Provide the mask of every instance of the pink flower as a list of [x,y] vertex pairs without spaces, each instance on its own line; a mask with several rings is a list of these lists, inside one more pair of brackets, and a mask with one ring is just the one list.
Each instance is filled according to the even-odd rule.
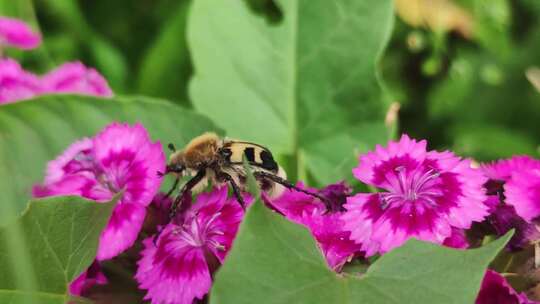
[[107,200],[109,196],[99,197],[92,191],[98,182],[96,179],[96,166],[93,154],[93,140],[88,138],[84,138],[73,143],[59,156],[54,160],[49,162],[47,166],[46,173],[43,185],[34,185],[32,192],[34,197],[44,197],[56,195],[75,195],[98,200]]
[[135,277],[138,282],[140,288],[148,290],[145,298],[153,303],[168,304],[191,304],[196,299],[202,299],[208,292],[211,286],[212,279],[211,274],[223,261],[232,244],[234,238],[243,215],[243,211],[238,202],[227,196],[228,188],[224,186],[209,193],[203,193],[198,195],[195,203],[185,212],[181,222],[173,221],[165,227],[154,245],[153,236],[145,240],[141,258],[138,263],[138,269]]
[[517,293],[508,283],[502,275],[494,271],[488,269],[483,279],[480,291],[475,302],[477,304],[534,304],[539,302],[529,300],[524,293]]
[[485,175],[491,180],[508,181],[511,177],[513,173],[523,171],[527,171],[533,169],[540,169],[540,161],[539,161],[528,156],[514,156],[512,158],[491,163],[482,165],[481,168]]
[[77,277],[74,281],[69,284],[69,290],[70,294],[77,296],[81,296],[90,288],[95,285],[103,285],[109,282],[101,270],[101,268],[98,262],[94,261],[87,270]]
[[21,49],[31,49],[37,47],[41,42],[41,36],[37,33],[33,32],[31,28],[27,24],[20,20],[12,18],[4,17],[0,16],[0,48],[3,46],[8,46],[15,47]]
[[38,77],[22,69],[18,62],[12,59],[7,58],[5,59],[0,59],[0,104],[9,103],[20,100],[31,98],[42,92],[42,88],[41,83]]
[[105,79],[93,68],[88,68],[79,62],[68,62],[58,67],[44,76],[42,81],[46,93],[70,93],[108,97],[112,97],[113,93]]
[[[280,213],[290,220],[297,223],[303,223],[303,216],[306,214],[324,213],[326,209],[325,205],[321,201],[314,198],[314,197],[298,191],[285,189],[283,193],[278,197],[272,200],[267,197],[263,194],[263,198],[271,208]],[[302,182],[297,182],[297,187],[308,190],[312,192],[317,192],[317,189],[307,187],[306,188]]]
[[65,150],[63,154],[59,156],[54,160],[48,163],[45,178],[45,183],[52,184],[62,180],[67,175],[78,173],[84,174],[86,173],[88,177],[94,177],[94,172],[91,172],[95,165],[92,153],[93,149],[93,140],[88,138],[84,138],[73,143]]
[[504,191],[506,198],[506,203],[513,206],[515,209],[517,214],[527,221],[530,222],[540,215],[540,168],[535,168],[533,169],[515,172],[512,177],[504,186]]
[[[327,261],[329,267],[336,271],[340,271],[341,267],[352,258],[360,253],[360,246],[350,239],[350,232],[343,229],[344,223],[341,219],[341,212],[343,203],[351,191],[350,187],[343,182],[327,186],[321,192],[331,203],[331,210],[327,212],[325,205],[319,200],[309,195],[293,190],[285,190],[281,196],[273,200],[264,198],[271,207],[293,222],[306,226],[310,231],[316,240]],[[301,188],[316,192],[316,189],[306,187],[300,182],[296,185]]]
[[383,253],[401,245],[411,237],[440,244],[452,234],[452,228],[465,229],[469,228],[473,221],[481,221],[488,215],[488,208],[484,203],[486,196],[482,187],[486,180],[480,171],[472,168],[469,160],[462,160],[450,152],[426,151],[426,140],[418,142],[403,134],[399,142],[389,142],[387,149],[378,145],[374,151],[360,156],[360,165],[352,171],[355,177],[361,181],[385,190],[377,193],[361,193],[349,198],[345,206],[347,210],[342,217],[345,224],[345,230],[351,231],[351,238],[362,245],[368,256],[378,253]]
[[[526,222],[539,215],[535,204],[535,200],[526,198],[534,194],[534,185],[529,189],[529,183],[534,184],[534,173],[540,170],[540,161],[534,159],[527,156],[515,156],[510,159],[497,161],[497,162],[482,165],[481,169],[489,179],[485,186],[488,196],[486,203],[490,209],[490,214],[486,220],[487,224],[491,226],[497,235],[502,235],[511,229],[516,229],[516,232],[506,247],[512,250],[517,250],[521,249],[532,241],[539,238],[540,234],[535,224]],[[540,205],[540,200],[536,202]]]
[[346,262],[350,261],[353,257],[359,254],[362,247],[350,239],[350,232],[343,230],[344,223],[341,219],[341,215],[337,213],[324,214],[316,212],[312,214],[304,214],[302,220],[302,224],[309,228],[325,257],[329,267],[338,272]]
[[59,157],[48,164],[44,185],[35,186],[33,190],[34,196],[39,197],[55,195],[78,195],[99,201],[108,201],[116,194],[123,191],[122,198],[115,208],[107,226],[101,235],[97,256],[97,260],[102,260],[112,258],[131,246],[135,241],[143,223],[146,213],[146,208],[151,202],[158,190],[161,182],[157,175],[157,171],[163,171],[165,167],[165,158],[160,142],[152,143],[147,132],[142,125],[136,124],[132,127],[126,124],[113,123],[108,126],[92,139],[84,139],[74,143]]
[[91,68],[87,68],[79,62],[65,64],[41,78],[31,73],[26,71],[13,59],[5,58],[7,59],[0,59],[0,104],[13,102],[31,98],[44,94],[65,93],[69,93],[90,95],[107,97],[111,97],[113,94],[106,81],[97,71]]
[[442,244],[445,246],[460,249],[464,249],[468,248],[470,244],[469,243],[465,234],[465,230],[463,229],[458,229],[453,227],[451,235],[444,240]]

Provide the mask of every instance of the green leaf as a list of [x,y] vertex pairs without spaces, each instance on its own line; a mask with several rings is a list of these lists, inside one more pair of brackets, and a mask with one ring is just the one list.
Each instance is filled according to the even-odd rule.
[[142,65],[138,77],[138,91],[143,94],[164,98],[185,103],[187,100],[187,86],[188,80],[191,74],[191,65],[187,47],[186,36],[187,11],[189,7],[190,1],[182,1],[175,7],[173,15],[165,21],[160,33],[142,61]]
[[31,201],[28,208],[20,218],[0,228],[0,268],[2,272],[0,279],[0,303],[66,303],[70,298],[67,288],[69,283],[73,280],[93,262],[96,252],[100,234],[107,223],[116,202],[98,203],[78,197],[69,197],[54,197]]
[[[270,147],[277,153],[292,155],[297,161],[302,158],[298,171],[302,174],[304,164],[319,183],[328,183],[350,175],[350,171],[355,162],[355,153],[387,139],[388,135],[383,122],[387,104],[379,86],[376,64],[390,35],[393,21],[392,1],[343,0],[333,1],[280,0],[274,2],[284,15],[280,23],[269,22],[264,16],[252,13],[246,1],[229,1],[195,0],[188,21],[188,42],[192,51],[195,73],[189,92],[195,108],[213,118],[230,136],[261,143]],[[324,169],[319,166],[321,162],[325,164]]]
[[134,123],[141,122],[148,130],[153,140],[160,140],[164,146],[171,142],[180,148],[194,137],[206,131],[219,131],[208,119],[203,116],[164,101],[140,97],[126,98],[101,99],[93,97],[61,95],[43,97],[33,100],[6,105],[3,105],[0,111],[0,176],[10,178],[3,178],[0,187],[0,223],[6,217],[22,210],[29,196],[32,185],[43,180],[46,163],[56,157],[74,141],[86,136],[93,136],[106,125],[114,121]]
[[467,250],[457,250],[415,240],[410,240],[404,245],[381,257],[368,270],[366,274],[360,277],[335,273],[328,268],[324,259],[308,230],[287,220],[266,208],[259,201],[250,208],[242,224],[234,245],[224,265],[218,272],[210,297],[211,303],[307,303],[311,304],[324,303],[415,303],[419,304],[446,303],[473,303],[486,267],[511,237],[511,233],[479,249]]

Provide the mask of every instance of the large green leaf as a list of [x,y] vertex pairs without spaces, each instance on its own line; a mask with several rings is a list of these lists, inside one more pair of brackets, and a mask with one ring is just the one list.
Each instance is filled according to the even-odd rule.
[[324,303],[414,303],[418,304],[473,303],[486,267],[508,240],[511,234],[504,237],[479,249],[469,250],[455,250],[415,240],[411,240],[404,245],[383,256],[373,264],[363,276],[338,275],[328,268],[310,233],[304,228],[290,222],[266,208],[260,203],[256,203],[249,210],[242,224],[234,245],[224,265],[218,272],[210,298],[212,303],[307,303],[311,304]]
[[387,107],[377,79],[376,66],[379,57],[389,37],[393,22],[392,1],[342,0],[337,1],[287,0],[275,1],[284,16],[279,23],[270,23],[262,16],[252,13],[246,1],[233,1],[195,0],[188,23],[188,43],[191,49],[195,73],[189,92],[195,107],[225,128],[228,135],[269,145],[275,152],[291,155],[299,161],[301,174],[304,164],[318,182],[329,182],[349,176],[357,153],[372,147],[374,143],[387,140],[388,134],[382,121]]
[[191,138],[207,131],[216,130],[215,126],[206,118],[191,111],[163,101],[139,97],[129,98],[101,99],[92,97],[61,95],[43,97],[33,100],[0,106],[0,194],[0,222],[7,215],[13,214],[6,211],[9,205],[16,211],[22,210],[29,196],[32,184],[42,181],[46,163],[56,157],[75,140],[85,136],[92,136],[110,122],[119,121],[132,123],[141,122],[148,130],[153,140],[159,140],[165,145],[170,142],[180,147],[187,143]]
[[68,284],[90,265],[95,256],[100,233],[108,221],[115,203],[98,203],[77,197],[52,197],[44,199],[32,201],[27,209],[20,218],[0,228],[0,295],[0,303],[65,303],[70,297],[67,290]]

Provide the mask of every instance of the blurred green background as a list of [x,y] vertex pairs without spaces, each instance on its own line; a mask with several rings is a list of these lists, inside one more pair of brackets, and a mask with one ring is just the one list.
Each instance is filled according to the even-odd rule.
[[[397,17],[389,44],[379,64],[385,88],[392,101],[399,103],[399,130],[415,137],[428,139],[434,149],[448,148],[483,161],[524,153],[538,156],[540,137],[540,0],[396,0],[394,4]],[[17,16],[32,23],[41,30],[44,36],[44,46],[33,52],[8,51],[9,55],[18,58],[27,69],[44,72],[65,61],[79,59],[89,66],[95,67],[107,78],[116,94],[139,94],[164,98],[191,108],[187,92],[187,85],[193,70],[186,42],[186,21],[191,1],[165,0],[92,0],[1,0],[0,11],[3,15]],[[268,22],[279,22],[279,12],[270,0],[250,0],[252,10],[267,16]]]

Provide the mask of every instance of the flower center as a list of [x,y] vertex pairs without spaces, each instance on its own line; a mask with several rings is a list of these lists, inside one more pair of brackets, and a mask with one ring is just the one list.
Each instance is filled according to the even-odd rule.
[[442,191],[435,187],[440,174],[438,171],[432,168],[426,171],[418,169],[411,172],[407,172],[406,168],[402,166],[395,168],[395,174],[392,174],[391,178],[386,177],[392,188],[390,192],[381,193],[381,207],[383,210],[387,208],[391,205],[398,206],[409,203],[416,203],[423,202],[432,207],[436,207],[437,203],[435,199],[443,195]]
[[177,230],[175,232],[181,239],[191,246],[196,247],[213,247],[219,249],[224,249],[222,245],[214,239],[214,236],[219,235],[225,234],[213,225],[216,220],[221,214],[221,212],[217,212],[210,217],[207,221],[203,221],[199,215],[197,214],[187,223]]

